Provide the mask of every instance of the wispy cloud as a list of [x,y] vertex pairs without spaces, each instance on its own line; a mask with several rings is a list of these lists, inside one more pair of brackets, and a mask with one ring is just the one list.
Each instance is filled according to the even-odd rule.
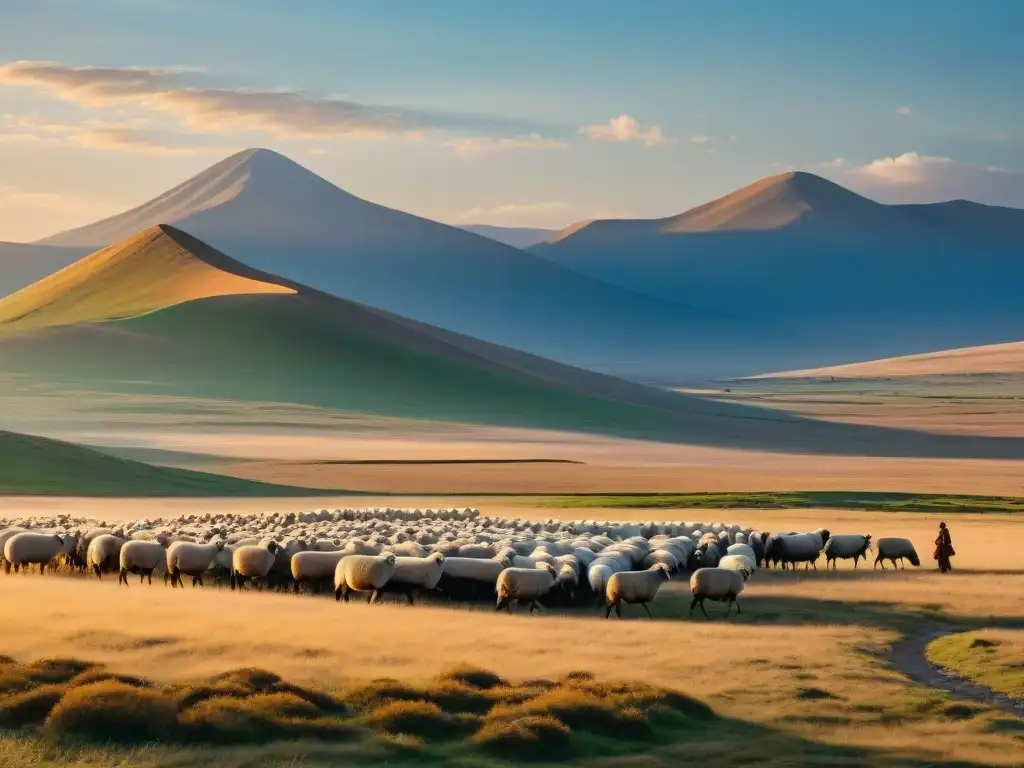
[[191,131],[219,134],[247,131],[263,132],[282,138],[320,138],[342,136],[362,138],[379,138],[392,135],[415,135],[436,129],[502,135],[522,132],[521,122],[487,116],[431,112],[395,106],[367,104],[345,98],[318,95],[299,90],[209,87],[202,84],[205,70],[186,67],[116,67],[70,66],[48,61],[18,61],[0,66],[0,83],[43,91],[59,99],[88,107],[133,106],[144,110],[172,115]]
[[910,107],[903,105],[905,106],[900,106],[897,110],[897,114],[903,116],[911,115],[911,111]]
[[77,146],[96,149],[157,154],[194,155],[201,154],[226,154],[231,148],[164,141],[132,123],[121,124],[90,120],[81,125],[68,124],[31,116],[7,115],[3,116],[5,124],[14,130],[9,133],[0,133],[0,142],[22,141],[61,146]]
[[672,143],[673,140],[667,137],[659,126],[654,125],[643,128],[635,118],[628,114],[624,113],[616,117],[610,118],[606,123],[584,126],[579,129],[579,133],[595,140],[608,141],[629,142],[633,141],[642,143],[646,146],[653,147]]
[[880,158],[866,164],[850,168],[844,172],[844,180],[851,188],[880,200],[893,203],[932,202],[956,199],[967,199],[982,203],[1024,208],[1024,172],[997,167],[962,164],[949,157],[923,155],[916,152],[908,152],[896,156]]
[[714,141],[713,137],[707,135],[701,134],[690,137],[690,142],[694,144],[708,144]]
[[523,136],[509,137],[468,137],[448,142],[448,146],[453,147],[459,154],[468,155],[474,155],[511,150],[540,150],[563,149],[569,146],[563,141],[535,133]]
[[835,169],[839,169],[845,167],[845,162],[844,158],[838,157],[827,161],[822,162],[821,166],[825,168]]

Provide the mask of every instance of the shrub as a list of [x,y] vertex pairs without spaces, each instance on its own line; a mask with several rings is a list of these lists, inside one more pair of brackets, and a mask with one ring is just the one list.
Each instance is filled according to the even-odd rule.
[[180,714],[181,731],[191,739],[213,744],[248,743],[253,744],[264,743],[280,739],[313,738],[328,740],[347,739],[357,732],[351,725],[323,716],[319,710],[308,702],[291,694],[270,693],[254,695],[246,698],[228,697],[214,697],[203,700]]
[[566,756],[572,743],[572,730],[555,717],[548,715],[530,715],[509,720],[487,722],[472,738],[472,743],[493,754],[521,759],[555,759]]
[[343,700],[358,710],[367,710],[391,701],[415,701],[424,699],[424,692],[420,689],[391,678],[379,678],[368,683],[356,686],[347,690],[343,696]]
[[436,680],[440,682],[452,682],[479,689],[489,689],[501,685],[507,685],[506,681],[496,674],[486,670],[468,665],[458,665],[441,673]]
[[179,712],[187,709],[205,700],[216,697],[237,698],[244,698],[252,693],[247,689],[227,684],[201,684],[197,685],[183,685],[168,689],[168,694],[175,703]]
[[38,682],[55,683],[62,683],[67,682],[78,675],[88,670],[95,668],[99,665],[77,659],[59,658],[39,660],[28,666],[29,676]]
[[492,700],[485,691],[454,682],[440,682],[423,691],[423,697],[439,706],[447,712],[454,713],[462,713],[483,714],[490,710],[493,704]]
[[124,743],[139,743],[172,739],[176,736],[177,714],[173,700],[162,692],[138,688],[114,681],[107,681],[71,688],[51,711],[44,724],[44,731],[51,736],[80,738],[93,741]]
[[64,686],[57,684],[48,684],[0,697],[0,727],[13,728],[41,724],[53,708],[61,699],[65,691]]
[[152,687],[152,683],[147,680],[133,676],[110,673],[98,668],[93,668],[85,671],[77,675],[68,682],[69,687],[74,687],[101,682],[111,681],[138,688],[147,688]]
[[635,706],[621,707],[615,702],[600,698],[572,688],[554,689],[519,705],[495,707],[487,719],[508,720],[527,715],[550,715],[572,728],[599,733],[614,734],[629,737],[645,734],[649,728],[646,715]]
[[394,733],[410,734],[427,739],[443,739],[469,732],[475,728],[480,720],[470,715],[449,716],[435,703],[423,700],[416,701],[394,701],[380,705],[363,718],[363,722],[371,727]]
[[257,668],[242,668],[220,674],[212,678],[212,682],[225,684],[247,689],[253,692],[272,690],[283,682],[279,676],[271,672]]

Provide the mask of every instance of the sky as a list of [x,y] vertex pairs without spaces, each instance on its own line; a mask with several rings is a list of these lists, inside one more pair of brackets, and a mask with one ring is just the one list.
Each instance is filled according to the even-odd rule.
[[557,228],[585,218],[671,216],[770,174],[796,169],[818,173],[883,202],[923,202],[959,198],[1024,208],[1024,3],[986,0],[856,0],[737,0],[722,3],[672,0],[485,3],[467,0],[291,0],[36,0],[0,3],[0,240],[29,241],[137,206],[237,150],[256,146],[276,149],[359,197],[442,221]]

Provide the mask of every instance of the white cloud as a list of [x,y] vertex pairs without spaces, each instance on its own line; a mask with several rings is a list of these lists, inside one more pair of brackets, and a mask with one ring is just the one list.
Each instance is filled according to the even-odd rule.
[[200,154],[223,154],[231,150],[221,147],[164,142],[138,127],[139,123],[109,123],[93,120],[77,125],[56,122],[33,116],[4,114],[4,121],[19,133],[0,133],[0,142],[10,139],[40,143],[57,146],[77,146],[96,149],[157,154],[195,155]]
[[903,105],[905,106],[900,106],[897,110],[897,114],[903,116],[911,115],[911,111],[910,107]]
[[47,93],[59,99],[88,107],[128,106],[174,116],[187,128],[197,132],[221,134],[243,131],[261,132],[284,138],[320,138],[342,136],[361,138],[379,138],[392,135],[419,135],[436,129],[502,135],[522,126],[504,118],[429,112],[395,106],[366,104],[349,99],[315,95],[300,90],[200,87],[193,76],[205,70],[182,67],[75,67],[47,61],[17,61],[0,66],[0,84],[30,88]]
[[563,149],[568,146],[565,142],[538,134],[534,133],[523,136],[513,137],[469,137],[448,142],[448,146],[452,147],[459,153],[465,155],[476,155],[498,151],[513,150],[534,150]]
[[995,167],[964,164],[947,157],[922,155],[916,152],[908,152],[900,155],[882,158],[844,171],[843,181],[857,191],[881,201],[893,203],[934,202],[955,199],[966,199],[988,204],[1024,208],[1024,172]]
[[822,162],[821,167],[836,169],[843,168],[845,165],[845,160],[839,156],[834,159]]
[[596,140],[625,142],[634,141],[640,142],[649,147],[668,144],[673,141],[665,136],[659,126],[652,126],[642,129],[638,121],[630,115],[624,113],[616,117],[610,118],[606,123],[584,126],[579,129],[579,133]]
[[696,144],[705,144],[713,142],[713,137],[706,135],[695,135],[690,138],[690,142]]

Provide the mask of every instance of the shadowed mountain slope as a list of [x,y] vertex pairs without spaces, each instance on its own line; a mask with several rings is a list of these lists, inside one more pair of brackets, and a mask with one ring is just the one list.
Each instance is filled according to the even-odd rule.
[[140,393],[305,404],[367,414],[607,434],[662,441],[814,453],[951,456],[1024,456],[1024,440],[964,439],[818,422],[775,412],[663,391],[539,358],[360,305],[244,266],[178,229],[161,225],[98,253],[0,303],[0,373],[72,388],[130,395]]
[[807,367],[946,348],[1017,340],[1024,335],[1024,307],[1017,298],[1017,286],[1024,284],[1024,212],[961,202],[913,206],[882,205],[809,173],[791,173],[770,177],[678,216],[652,220],[597,221],[573,227],[531,250],[557,263],[635,292],[686,302],[697,301],[718,311],[754,318],[779,332],[764,352],[776,355],[772,368]]
[[693,372],[719,368],[727,356],[724,345],[758,340],[760,330],[720,313],[695,309],[668,298],[643,296],[561,267],[536,256],[464,230],[397,211],[355,197],[275,152],[249,149],[224,160],[159,197],[126,213],[43,240],[44,244],[99,248],[118,242],[145,228],[166,223],[177,227],[251,265],[335,295],[480,338],[580,365],[629,373],[654,369]]
[[0,298],[9,295],[71,264],[94,249],[88,248],[69,248],[32,244],[0,242]]
[[462,225],[460,228],[478,235],[518,248],[524,249],[542,242],[553,235],[558,230],[522,227],[504,227],[491,225],[478,224],[474,225]]

